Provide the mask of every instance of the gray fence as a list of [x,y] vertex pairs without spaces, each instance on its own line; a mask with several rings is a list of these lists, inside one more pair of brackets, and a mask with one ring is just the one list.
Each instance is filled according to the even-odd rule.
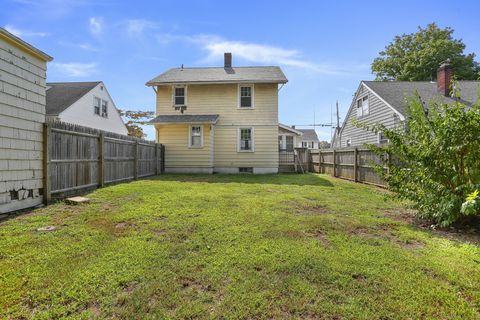
[[374,169],[374,165],[382,163],[381,159],[370,150],[365,148],[348,148],[344,149],[336,149],[314,150],[310,150],[310,158],[311,160],[310,171],[321,173],[329,174],[336,177],[358,182],[376,185],[382,187],[386,187],[386,183],[382,180]]
[[60,198],[80,193],[112,183],[160,174],[164,169],[164,146],[154,142],[66,123],[55,121],[44,124],[44,140],[44,200],[47,204],[52,198]]

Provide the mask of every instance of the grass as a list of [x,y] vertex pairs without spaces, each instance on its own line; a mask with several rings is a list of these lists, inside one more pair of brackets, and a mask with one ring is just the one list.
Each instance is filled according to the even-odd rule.
[[[103,188],[89,194],[90,204],[74,206],[58,203],[0,223],[0,318],[53,319],[63,318],[86,319],[240,318],[355,319],[478,319],[480,315],[480,250],[476,244],[449,239],[412,226],[403,220],[395,219],[396,214],[404,211],[403,204],[386,199],[384,190],[330,178],[326,176],[310,174],[306,175],[241,176],[229,175],[170,175]],[[55,225],[56,231],[40,232],[36,228]]]

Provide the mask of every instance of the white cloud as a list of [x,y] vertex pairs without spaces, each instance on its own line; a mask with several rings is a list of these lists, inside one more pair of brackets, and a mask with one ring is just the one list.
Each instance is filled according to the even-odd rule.
[[207,52],[207,56],[203,59],[202,63],[209,63],[220,60],[225,52],[232,52],[233,56],[250,62],[262,64],[270,64],[287,66],[299,68],[321,74],[330,75],[337,75],[346,73],[345,69],[327,64],[321,64],[310,61],[304,58],[301,51],[294,49],[287,49],[279,47],[255,43],[239,41],[234,41],[226,40],[218,36],[212,35],[180,36],[168,35],[157,35],[157,41],[161,43],[169,42],[175,40],[184,40],[195,44],[199,46]]
[[94,35],[98,35],[102,33],[104,25],[104,21],[103,17],[90,17],[89,20],[89,24],[90,32]]
[[51,68],[60,74],[70,77],[84,77],[89,76],[97,72],[97,65],[94,63],[61,63],[53,62],[50,64],[50,68]]
[[35,32],[26,30],[18,29],[19,28],[12,26],[14,25],[5,25],[4,28],[9,32],[21,38],[24,37],[45,37],[49,35],[49,33],[43,32]]
[[157,24],[153,22],[147,20],[141,19],[130,19],[125,22],[126,31],[129,36],[133,36],[141,34],[147,29],[153,29],[157,27]]

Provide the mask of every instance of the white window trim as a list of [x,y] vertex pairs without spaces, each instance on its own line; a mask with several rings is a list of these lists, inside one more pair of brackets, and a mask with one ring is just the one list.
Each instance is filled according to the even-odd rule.
[[[108,108],[109,105],[109,102],[107,100],[101,99],[101,101],[100,116],[103,118],[109,119],[108,118],[109,111],[108,113],[109,106]],[[106,109],[106,116],[103,116],[103,105],[105,101]]]
[[[345,142],[345,146],[347,147],[351,147],[353,145],[352,140],[352,138],[350,137],[346,137]],[[350,146],[348,143],[349,139],[350,141]]]
[[[248,110],[256,108],[255,107],[255,102],[254,104],[255,98],[254,100],[255,94],[255,89],[254,84],[238,84],[237,93],[237,109],[244,109]],[[251,107],[241,107],[241,87],[251,87]]]
[[[183,106],[187,106],[188,100],[187,102],[188,92],[188,86],[186,85],[173,85],[172,88],[172,106],[175,107]],[[175,88],[183,88],[185,89],[184,94],[184,104],[180,105],[176,105],[175,102]]]
[[[102,108],[102,99],[94,95],[93,98],[93,108],[94,106],[93,110],[94,112],[92,113],[96,116],[100,116],[101,118]],[[100,101],[99,111],[98,115],[96,112],[95,114],[96,100],[96,99],[99,99]]]
[[[369,115],[370,113],[370,99],[368,94],[358,98],[356,101],[357,117],[359,119],[364,118],[364,117]],[[365,108],[363,104],[363,102],[366,97],[367,99],[368,106],[368,110],[365,114]],[[360,107],[358,107],[358,102],[361,101],[362,101],[362,106]],[[361,115],[358,114],[358,110],[360,109],[361,111]]]
[[[199,124],[191,124],[193,125],[189,125],[188,144],[188,148],[197,149],[203,148],[204,146],[204,134],[203,125]],[[200,127],[201,145],[199,146],[193,146],[191,142],[192,142],[192,127]]]
[[[237,128],[237,152],[242,153],[251,153],[255,152],[254,132],[254,127],[241,127]],[[243,129],[250,129],[251,131],[251,150],[241,150],[241,130]]]
[[383,133],[382,131],[381,131],[377,133],[377,142],[378,144],[387,143],[389,142],[389,139],[387,138],[386,137],[384,142],[381,141],[381,137]]

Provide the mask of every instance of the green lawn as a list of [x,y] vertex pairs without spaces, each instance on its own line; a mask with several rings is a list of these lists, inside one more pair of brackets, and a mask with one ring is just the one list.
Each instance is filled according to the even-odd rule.
[[[480,319],[480,250],[478,245],[446,238],[441,235],[416,228],[394,216],[404,210],[402,204],[385,199],[385,192],[376,188],[334,179],[321,175],[304,175],[243,176],[227,175],[169,175],[100,189],[88,195],[90,204],[74,206],[58,203],[0,223],[0,318],[55,319],[61,318],[100,319],[226,318],[369,319]],[[56,231],[40,232],[36,228],[55,225]]]

